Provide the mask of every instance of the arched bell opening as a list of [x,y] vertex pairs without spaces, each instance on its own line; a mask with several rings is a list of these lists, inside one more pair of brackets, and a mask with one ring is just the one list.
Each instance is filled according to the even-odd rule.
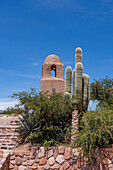
[[51,68],[51,77],[56,77],[56,66],[54,64]]

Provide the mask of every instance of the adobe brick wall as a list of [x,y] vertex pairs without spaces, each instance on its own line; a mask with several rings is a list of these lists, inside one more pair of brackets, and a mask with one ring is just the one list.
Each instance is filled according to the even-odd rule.
[[65,91],[65,81],[64,80],[52,77],[53,78],[45,79],[41,79],[41,91],[45,92],[48,91],[49,91],[49,94],[53,93],[52,92],[52,88],[55,88],[56,89],[56,93],[64,93]]

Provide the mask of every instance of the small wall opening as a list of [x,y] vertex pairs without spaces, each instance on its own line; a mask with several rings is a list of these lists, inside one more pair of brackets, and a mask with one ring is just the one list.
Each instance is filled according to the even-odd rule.
[[56,77],[56,66],[52,66],[51,69],[51,77]]

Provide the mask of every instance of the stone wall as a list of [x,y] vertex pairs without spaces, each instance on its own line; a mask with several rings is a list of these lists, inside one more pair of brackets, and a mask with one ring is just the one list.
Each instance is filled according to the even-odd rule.
[[9,151],[6,151],[0,150],[0,170],[9,170],[10,156]]
[[91,164],[88,163],[88,159],[86,158],[80,158],[80,156],[77,148],[71,149],[70,147],[66,147],[68,148],[61,146],[57,147],[53,147],[48,149],[48,150],[43,147],[32,147],[31,151],[10,151],[10,165],[9,169],[12,170],[34,170],[32,169],[39,170],[83,170],[113,170],[113,149],[111,148],[106,149],[102,149],[96,152],[92,158],[92,160],[93,160]]

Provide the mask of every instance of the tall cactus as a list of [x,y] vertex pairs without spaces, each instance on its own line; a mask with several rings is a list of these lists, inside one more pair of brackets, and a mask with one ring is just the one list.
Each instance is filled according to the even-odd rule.
[[66,92],[70,93],[71,95],[71,87],[72,73],[72,69],[69,65],[66,69]]
[[[82,50],[79,46],[77,49],[76,47],[76,53],[75,58],[76,56],[76,62],[75,67],[73,71],[73,91],[72,96],[76,98],[78,103],[78,110],[79,112],[84,111],[86,111],[88,107],[90,96],[90,79],[88,75],[84,74],[83,73],[82,56]],[[69,92],[71,95],[71,81],[72,73],[72,69],[69,65],[66,69],[66,92]]]
[[76,70],[74,68],[73,73],[73,92],[72,97],[76,96],[75,95],[75,78]]
[[82,110],[85,111],[87,110],[88,96],[88,78],[86,74],[83,74],[83,80],[82,78],[83,82],[82,80],[83,92],[83,94],[82,101],[83,99],[82,104]]
[[88,90],[88,95],[87,108],[88,108],[90,97],[90,79],[89,75],[87,75],[88,83],[87,90],[88,88],[87,92]]
[[75,81],[75,95],[77,99],[78,105],[78,110],[81,111],[82,111],[82,80],[83,66],[81,62],[78,62],[76,65],[75,70],[76,68]]

